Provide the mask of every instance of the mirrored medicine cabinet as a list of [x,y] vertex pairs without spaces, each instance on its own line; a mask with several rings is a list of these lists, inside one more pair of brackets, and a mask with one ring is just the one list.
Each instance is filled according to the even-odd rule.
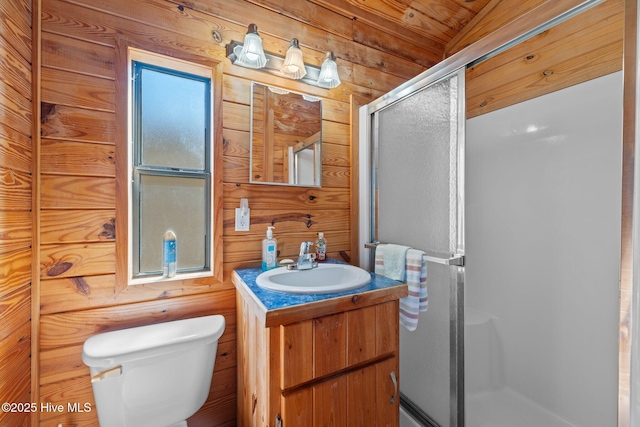
[[321,187],[321,169],[322,163],[321,148],[322,102],[320,98],[254,82],[251,82],[251,136],[250,165],[250,182],[255,183],[296,186]]

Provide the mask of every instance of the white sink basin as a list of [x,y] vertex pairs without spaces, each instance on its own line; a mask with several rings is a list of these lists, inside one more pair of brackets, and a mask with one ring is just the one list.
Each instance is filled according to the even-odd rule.
[[371,275],[365,270],[351,265],[341,264],[319,264],[317,268],[306,270],[287,270],[285,266],[266,271],[259,275],[256,280],[257,285],[268,290],[291,293],[305,294],[328,293],[338,292],[355,289],[365,285],[371,281]]

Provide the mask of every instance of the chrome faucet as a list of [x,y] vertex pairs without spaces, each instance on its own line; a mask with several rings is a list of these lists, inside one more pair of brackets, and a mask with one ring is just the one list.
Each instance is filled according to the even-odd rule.
[[298,270],[306,270],[315,268],[319,265],[315,261],[315,253],[310,253],[310,248],[315,244],[310,241],[303,241],[300,246],[300,251],[297,263],[294,268]]

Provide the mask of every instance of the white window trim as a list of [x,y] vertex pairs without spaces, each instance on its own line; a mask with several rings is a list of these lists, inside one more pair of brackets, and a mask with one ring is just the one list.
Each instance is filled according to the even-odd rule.
[[[214,158],[213,147],[211,147],[211,153],[209,157],[211,176],[211,192],[209,211],[210,215],[209,252],[209,270],[189,273],[178,273],[173,277],[169,278],[156,276],[133,278],[133,207],[131,202],[133,195],[133,109],[132,111],[134,83],[133,79],[129,77],[127,87],[127,203],[127,224],[128,230],[127,237],[127,286],[139,285],[153,283],[163,283],[214,276],[214,261],[215,257],[214,234],[214,218],[215,214],[214,207]],[[210,67],[131,47],[128,47],[127,58],[127,76],[132,76],[133,61],[143,62],[211,79],[211,97],[210,101],[211,109],[209,140],[212,145],[215,143],[214,136],[214,101],[213,97],[214,87],[214,71]]]

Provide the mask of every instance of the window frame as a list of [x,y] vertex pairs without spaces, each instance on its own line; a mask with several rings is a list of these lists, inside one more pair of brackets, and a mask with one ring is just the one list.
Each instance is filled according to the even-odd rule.
[[[212,124],[211,107],[212,79],[210,75],[203,76],[180,70],[175,67],[169,68],[150,63],[132,59],[132,77],[131,120],[132,136],[130,141],[132,152],[132,174],[131,225],[132,281],[157,277],[162,275],[161,270],[157,272],[141,272],[141,246],[140,229],[142,222],[140,207],[141,199],[142,181],[145,176],[154,176],[172,178],[188,178],[204,180],[205,194],[205,208],[204,216],[205,220],[204,265],[201,269],[192,268],[186,269],[178,267],[177,275],[183,275],[192,273],[206,276],[210,275],[211,265],[211,254],[212,243],[210,238],[212,226],[211,221],[211,172],[213,167],[211,157]],[[205,104],[204,169],[179,168],[171,166],[159,166],[147,165],[143,164],[142,117],[142,87],[139,74],[144,70],[166,73],[173,76],[186,78],[205,83]]]
[[[223,282],[222,236],[223,232],[222,207],[222,159],[220,150],[215,148],[222,139],[221,122],[221,89],[222,71],[220,65],[201,58],[190,58],[186,60],[178,57],[168,56],[137,48],[127,44],[122,47],[117,63],[118,77],[123,83],[117,84],[116,93],[117,100],[116,117],[117,123],[121,124],[116,150],[116,227],[120,232],[116,233],[116,294],[127,290],[129,286],[159,283],[185,290],[192,286],[219,284]],[[132,76],[134,61],[205,78],[210,81],[209,118],[210,127],[207,131],[208,144],[206,148],[209,152],[208,165],[209,173],[207,211],[209,212],[207,241],[208,251],[206,263],[208,268],[204,270],[180,272],[170,279],[157,275],[147,275],[135,277],[133,259],[135,255],[133,222],[134,208],[133,204],[134,176],[133,106],[134,84]],[[190,171],[179,171],[179,174],[193,176]]]

